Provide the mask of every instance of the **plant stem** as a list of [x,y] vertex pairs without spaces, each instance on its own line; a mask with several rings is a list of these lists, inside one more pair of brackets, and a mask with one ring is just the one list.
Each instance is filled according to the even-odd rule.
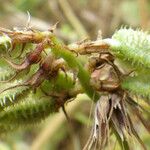
[[51,39],[51,40],[53,43],[51,47],[53,53],[56,55],[61,57],[68,63],[69,67],[73,68],[78,70],[78,77],[80,82],[84,89],[86,93],[92,100],[96,102],[99,98],[99,94],[96,92],[94,90],[91,86],[90,83],[90,75],[84,68],[80,62],[77,58],[77,57],[74,56],[71,51],[68,50],[64,45],[60,44],[60,43],[56,37],[52,36]]

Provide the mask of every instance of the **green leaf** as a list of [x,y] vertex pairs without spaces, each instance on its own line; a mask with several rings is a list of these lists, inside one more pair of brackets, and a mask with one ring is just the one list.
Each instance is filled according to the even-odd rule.
[[140,75],[132,77],[126,77],[123,81],[121,85],[123,89],[128,90],[132,93],[135,94],[139,95],[143,97],[148,98],[150,97],[150,75],[148,74],[140,74]]
[[11,43],[12,45],[11,40],[11,38],[5,34],[4,34],[0,36],[0,55],[2,53],[6,53],[6,49],[7,51],[10,47],[11,49]]
[[[23,82],[20,80],[15,80],[15,81],[8,83],[4,83],[0,85],[0,104],[2,108],[10,105],[14,105],[13,104],[18,102],[19,101],[24,100],[22,99],[26,98],[27,94],[28,94],[30,89],[28,88],[30,87],[24,86],[20,86],[13,88],[11,88],[7,90],[7,88],[15,86],[20,84]],[[4,92],[2,91],[5,90]]]
[[110,52],[112,52],[116,57],[125,62],[127,62],[135,68],[141,68],[146,69],[150,68],[150,35],[140,30],[134,30],[130,28],[129,29],[125,28],[121,28],[120,30],[116,31],[110,40],[109,39],[105,40],[110,44]]
[[10,106],[4,109],[5,110],[0,113],[0,124],[10,124],[13,126],[24,126],[32,124],[38,123],[50,114],[55,112],[58,110],[56,106],[56,101],[50,98],[42,97],[41,98],[36,96],[36,94],[30,93],[29,97],[27,97],[25,101],[20,102],[14,106]]

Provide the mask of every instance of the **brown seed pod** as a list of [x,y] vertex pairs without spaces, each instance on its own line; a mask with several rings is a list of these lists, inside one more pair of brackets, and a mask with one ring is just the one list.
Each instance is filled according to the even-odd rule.
[[61,59],[55,59],[53,55],[51,55],[51,54],[47,56],[41,64],[38,70],[30,79],[25,82],[25,84],[27,84],[36,88],[37,87],[46,79],[48,80],[52,78],[56,77],[57,74],[59,70],[60,69],[64,67],[64,61]]
[[44,51],[45,48],[49,41],[47,38],[46,40],[45,40],[42,42],[38,44],[37,45],[34,51],[31,52],[27,54],[27,55],[24,61],[20,64],[16,64],[12,62],[4,57],[4,58],[8,63],[11,67],[18,71],[19,71],[23,70],[27,68],[33,64],[38,63],[40,61],[41,57],[40,55],[42,51]]
[[48,31],[40,32],[41,31],[31,30],[22,30],[24,31],[18,30],[10,30],[3,28],[0,27],[0,33],[4,33],[6,34],[12,39],[13,43],[21,44],[24,43],[38,43],[42,42],[45,38],[47,38],[51,36],[52,32]]
[[11,89],[21,86],[29,86],[33,88],[34,90],[42,84],[44,80],[51,80],[49,79],[54,78],[56,77],[59,70],[60,69],[64,68],[64,60],[62,59],[55,59],[53,55],[49,54],[51,55],[48,55],[40,65],[40,66],[36,73],[33,74],[30,78],[31,79],[26,80],[24,83],[5,89],[2,91],[0,93],[4,93],[3,92],[8,90]]
[[111,53],[105,52],[104,53],[100,53],[99,56],[93,56],[89,58],[88,69],[90,72],[93,72],[94,70],[102,68],[104,65],[108,63],[108,64],[111,63],[111,65],[114,61],[114,59],[113,55],[109,54]]
[[[120,78],[118,78],[118,75],[116,71],[113,67],[114,66],[108,63],[106,61],[103,66],[100,68],[96,69],[92,72],[91,77],[90,83],[93,87],[96,90],[102,92],[113,92],[121,89],[120,84]],[[121,74],[121,72],[118,73]]]
[[17,64],[11,61],[7,58],[6,59],[3,55],[3,57],[8,64],[14,69],[16,70],[16,74],[12,77],[6,81],[0,81],[3,82],[8,82],[14,79],[18,74],[18,73],[22,71],[22,70],[29,69],[31,65],[38,63],[41,59],[41,55],[42,51],[44,51],[45,48],[48,44],[50,42],[49,39],[45,39],[44,41],[38,44],[37,45],[34,51],[31,52],[27,54],[25,59],[24,60],[21,64]]

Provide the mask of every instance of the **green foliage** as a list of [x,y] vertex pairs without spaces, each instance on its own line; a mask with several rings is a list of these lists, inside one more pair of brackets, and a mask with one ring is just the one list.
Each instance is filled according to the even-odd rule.
[[122,84],[122,88],[128,90],[132,93],[138,95],[139,95],[146,98],[150,98],[150,75],[148,74],[140,74],[140,75],[132,77],[128,77],[123,80]]
[[[21,86],[23,87],[18,87],[10,89],[5,91],[0,94],[0,101],[1,107],[5,107],[10,105],[14,105],[13,104],[18,102],[19,101],[23,100],[28,95],[29,91],[29,87],[25,86]],[[3,89],[7,89],[7,87],[13,87],[23,82],[20,82],[22,81],[16,80],[13,82],[9,83],[1,84],[0,89],[0,91],[3,91]]]
[[0,67],[0,81],[4,81],[9,80],[14,74],[15,76],[15,71],[7,65],[3,64],[5,63],[0,63],[1,66],[4,66],[2,67]]
[[25,127],[30,125],[34,125],[40,122],[45,119],[48,115],[57,111],[56,103],[54,99],[46,98],[40,98],[36,96],[32,91],[26,98],[25,100],[20,102],[14,106],[10,106],[4,109],[5,110],[0,113],[0,132],[2,133],[9,132],[20,127]]
[[57,111],[56,107],[55,106],[55,101],[49,98],[42,98],[39,100],[34,94],[30,94],[29,98],[26,98],[26,100],[17,104],[18,105],[12,106],[11,106],[5,109],[5,111],[1,112],[0,116],[0,120],[1,124],[11,124],[9,123],[16,125],[24,125],[33,124],[38,122],[42,120],[51,113],[53,113]]
[[2,53],[6,53],[5,49],[6,50],[8,50],[11,46],[11,38],[8,36],[4,34],[5,35],[0,36],[0,55]]
[[[59,91],[68,90],[74,87],[74,84],[72,75],[68,73],[69,74],[64,75],[66,74],[62,72],[60,72],[56,78],[55,87],[56,91]],[[66,77],[67,75],[67,79]]]
[[110,48],[113,54],[117,57],[123,61],[130,63],[134,68],[143,68],[147,69],[150,68],[150,35],[145,32],[143,32],[140,30],[134,30],[130,28],[129,29],[125,28],[121,28],[120,30],[116,31],[112,37],[112,39],[116,41],[117,44],[115,45],[112,44],[111,48]]
[[[94,143],[100,142],[102,148],[104,147],[108,138],[109,127],[114,126],[114,132],[120,142],[126,150],[128,150],[130,146],[128,142],[127,135],[134,135],[145,149],[132,124],[126,103],[129,104],[130,92],[148,98],[150,97],[150,84],[149,79],[150,77],[148,69],[150,68],[150,35],[139,30],[134,30],[130,28],[122,28],[115,32],[111,39],[84,42],[79,44],[77,43],[75,49],[71,49],[66,45],[61,43],[53,33],[48,31],[44,32],[37,31],[10,31],[11,36],[3,35],[0,38],[0,48],[3,59],[0,60],[0,78],[1,82],[0,87],[0,132],[4,133],[26,125],[33,125],[39,123],[51,114],[56,112],[70,99],[75,98],[77,94],[84,93],[88,95],[96,104],[95,110],[93,131],[90,137],[89,146],[94,146]],[[113,62],[116,58],[126,63],[131,65],[134,72],[132,76],[126,75],[119,71],[120,68]],[[22,48],[23,54],[19,55],[13,47],[17,44],[21,45],[30,43],[30,51],[26,46],[23,50]],[[104,71],[108,74],[106,78],[103,77]],[[93,57],[92,61],[89,61],[89,54]],[[9,80],[17,73],[17,75],[10,82]],[[78,57],[78,53],[85,56]],[[77,118],[83,121],[86,118]],[[103,54],[103,50],[107,50],[105,54]],[[102,53],[100,56],[101,50],[102,46]],[[104,133],[100,132],[104,129]],[[133,105],[135,104],[133,99]],[[17,54],[18,58],[15,57]]]
[[99,94],[95,92],[91,86],[90,85],[90,75],[84,68],[84,67],[78,59],[63,45],[59,43],[59,41],[54,37],[52,37],[51,40],[52,40],[54,44],[52,48],[52,52],[57,56],[60,56],[68,63],[69,67],[74,68],[72,69],[77,69],[78,71],[78,77],[80,81],[80,82],[84,89],[86,93],[89,97],[95,101],[97,101],[99,97]]

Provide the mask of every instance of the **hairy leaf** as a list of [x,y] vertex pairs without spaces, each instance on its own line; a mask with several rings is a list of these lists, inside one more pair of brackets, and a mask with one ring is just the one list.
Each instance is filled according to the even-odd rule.
[[51,113],[53,113],[57,111],[58,110],[56,106],[56,101],[51,99],[52,98],[47,98],[35,99],[33,98],[37,98],[32,92],[29,97],[26,100],[15,105],[15,106],[16,107],[12,106],[5,108],[5,110],[0,113],[0,124],[7,124],[11,123],[12,125],[23,126],[28,124],[32,124],[37,123],[44,119]]
[[140,74],[140,75],[133,77],[126,77],[123,81],[121,85],[123,89],[128,90],[134,94],[136,94],[146,98],[149,98],[150,96],[150,82],[149,78],[150,80],[150,75],[146,74],[148,75],[144,74],[145,75]]
[[[30,89],[28,88],[30,87],[25,86],[21,86],[13,88],[11,88],[7,90],[7,88],[15,86],[23,82],[20,80],[16,80],[14,81],[9,83],[5,83],[0,85],[0,103],[1,107],[5,107],[13,104],[24,99],[27,95],[28,94]],[[3,91],[4,90],[6,91]]]
[[145,68],[150,68],[150,35],[140,30],[134,30],[130,28],[129,29],[125,28],[121,28],[120,30],[116,31],[112,37],[112,40],[108,41],[110,45],[110,49],[113,54],[117,57],[126,62],[131,63],[129,64],[136,68],[140,67],[147,69]]

